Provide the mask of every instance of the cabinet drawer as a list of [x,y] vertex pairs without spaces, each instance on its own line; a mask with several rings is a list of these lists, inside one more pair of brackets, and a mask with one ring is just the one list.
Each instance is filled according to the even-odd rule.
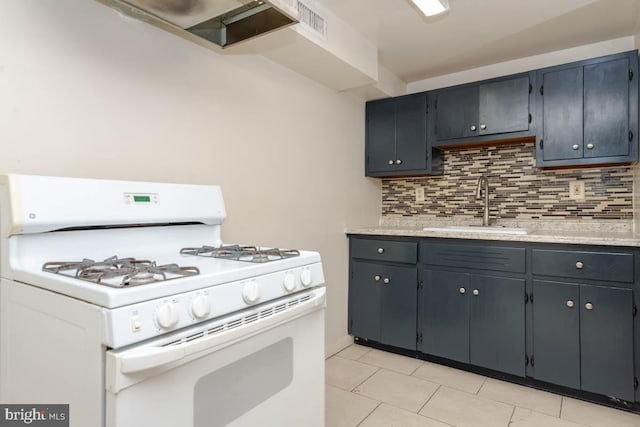
[[422,252],[422,261],[428,264],[435,265],[457,267],[472,269],[525,273],[525,248],[486,246],[456,245],[446,244],[424,244]]
[[355,239],[351,239],[351,258],[367,259],[379,261],[385,261],[415,264],[417,260],[417,242],[397,242],[381,240]]
[[532,254],[532,265],[534,274],[551,276],[625,282],[632,282],[634,278],[634,270],[633,253],[617,253],[597,252],[550,250],[533,249]]

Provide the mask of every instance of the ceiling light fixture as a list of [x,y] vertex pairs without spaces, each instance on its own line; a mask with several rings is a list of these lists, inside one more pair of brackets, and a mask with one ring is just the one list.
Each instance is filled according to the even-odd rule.
[[412,0],[425,16],[432,16],[440,14],[448,10],[449,8],[449,0]]

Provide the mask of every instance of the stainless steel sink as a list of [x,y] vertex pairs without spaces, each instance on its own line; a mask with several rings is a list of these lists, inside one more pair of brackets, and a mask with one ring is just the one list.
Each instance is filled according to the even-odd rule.
[[514,228],[498,226],[475,226],[454,226],[432,227],[426,227],[422,230],[427,231],[442,232],[483,233],[512,234],[523,235],[529,234],[528,233],[527,229],[521,228]]

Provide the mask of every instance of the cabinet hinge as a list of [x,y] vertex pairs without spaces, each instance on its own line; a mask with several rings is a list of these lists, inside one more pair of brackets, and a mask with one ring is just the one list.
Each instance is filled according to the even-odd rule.
[[532,291],[529,295],[529,303],[533,304],[533,294]]
[[542,97],[544,94],[544,86],[541,86],[539,92]]
[[531,366],[534,367],[534,355],[532,355],[530,359]]
[[634,76],[634,74],[632,70],[629,70],[629,81],[632,81]]
[[630,130],[628,134],[629,141],[630,143],[633,139],[633,135],[634,136],[633,132]]
[[528,115],[528,122],[531,123],[532,121],[532,115],[530,112]]
[[529,358],[526,354],[525,356],[525,366],[528,366],[529,364]]
[[427,103],[426,108],[426,113],[428,116],[429,112],[429,106]]
[[531,93],[532,93],[532,84],[530,83],[528,88],[528,92]]
[[636,377],[634,377],[634,390],[637,390],[639,385],[638,378]]
[[542,151],[544,148],[544,143],[543,139],[541,139],[539,145],[539,147]]
[[633,317],[636,317],[637,316],[637,312],[638,312],[636,304],[634,304],[633,307],[632,311]]
[[422,340],[422,333],[416,333],[416,345],[417,345],[421,344]]

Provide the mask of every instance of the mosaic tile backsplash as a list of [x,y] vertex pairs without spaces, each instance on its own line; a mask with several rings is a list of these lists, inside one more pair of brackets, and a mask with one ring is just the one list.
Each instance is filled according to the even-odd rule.
[[[449,150],[445,151],[444,175],[435,177],[402,178],[384,179],[382,183],[382,215],[420,216],[438,218],[482,218],[483,201],[475,198],[477,178],[483,173],[488,174],[490,199],[490,215],[492,219],[584,219],[633,220],[633,168],[629,166],[577,169],[541,170],[535,167],[535,146],[532,142],[516,145],[459,150]],[[575,179],[585,183],[585,200],[573,200],[569,198],[569,183]],[[417,202],[415,188],[424,186],[425,202]]]

